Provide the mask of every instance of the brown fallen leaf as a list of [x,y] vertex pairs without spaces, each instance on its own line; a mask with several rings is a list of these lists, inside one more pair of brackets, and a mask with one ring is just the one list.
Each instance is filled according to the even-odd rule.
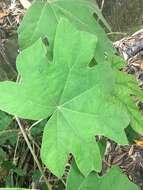
[[135,143],[138,145],[143,146],[143,139],[142,138],[138,140],[135,140]]
[[8,15],[8,13],[1,11],[0,12],[0,19],[1,19],[6,16]]

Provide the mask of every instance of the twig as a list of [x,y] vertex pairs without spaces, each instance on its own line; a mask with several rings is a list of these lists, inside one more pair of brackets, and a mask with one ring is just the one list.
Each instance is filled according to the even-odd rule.
[[126,36],[127,34],[128,33],[118,32],[111,32],[106,34],[109,36],[112,35],[121,35]]
[[19,138],[20,140],[19,134],[18,136],[15,149],[14,151],[13,164],[16,164],[16,156],[19,143]]
[[[105,1],[106,0],[102,0],[100,9],[101,13],[102,13]],[[97,22],[101,21],[100,20],[99,16],[97,19]]]
[[25,9],[28,9],[31,5],[31,3],[27,0],[19,0],[22,5]]
[[22,134],[25,140],[25,142],[26,142],[29,149],[36,163],[38,168],[41,173],[46,184],[49,190],[52,190],[51,186],[48,181],[43,171],[39,161],[32,148],[31,143],[30,143],[26,133],[18,117],[15,117],[16,120],[20,128]]
[[26,134],[28,135],[28,137],[35,146],[40,150],[40,148],[38,144],[37,142],[36,144],[36,142],[32,136],[31,133]]
[[20,131],[17,129],[8,129],[10,130],[6,130],[0,131],[0,136],[6,133],[16,133],[14,132],[18,133]]
[[43,119],[41,119],[37,121],[30,126],[28,130],[30,131],[33,127],[40,123]]
[[105,0],[102,0],[100,11],[101,10],[102,13],[104,6]]

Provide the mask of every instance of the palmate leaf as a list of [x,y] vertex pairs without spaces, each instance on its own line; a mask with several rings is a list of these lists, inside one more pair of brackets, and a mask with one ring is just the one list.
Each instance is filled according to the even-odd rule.
[[58,176],[62,176],[69,152],[73,154],[80,170],[86,176],[90,171],[95,170],[99,171],[101,168],[101,158],[99,148],[95,140],[95,135],[104,135],[121,144],[127,144],[126,136],[123,129],[128,126],[130,119],[123,106],[116,101],[114,94],[115,80],[114,71],[109,64],[98,64],[93,67],[89,67],[88,65],[94,56],[97,41],[97,37],[88,33],[79,31],[72,26],[67,20],[63,19],[59,22],[57,29],[54,44],[52,63],[47,59],[47,50],[41,39],[25,50],[18,56],[17,63],[17,67],[18,71],[21,76],[21,83],[17,84],[13,82],[0,82],[0,108],[7,112],[23,118],[37,120],[51,116],[45,128],[43,138],[41,153],[42,160],[53,173]]
[[66,18],[75,25],[78,29],[89,32],[93,34],[96,34],[98,38],[97,49],[98,47],[98,55],[95,50],[96,59],[99,60],[103,60],[105,52],[106,54],[115,52],[111,42],[110,41],[106,36],[105,32],[104,31],[97,22],[94,17],[94,12],[100,18],[105,25],[109,28],[109,27],[96,4],[96,2],[91,0],[54,0],[52,1],[43,2],[37,1],[31,6],[23,20],[18,31],[19,35],[19,43],[22,50],[30,45],[31,45],[37,40],[41,37],[43,37],[47,36],[50,44],[50,47],[53,47],[53,43],[57,25],[61,17],[62,18]]
[[139,111],[139,107],[137,105],[137,100],[143,102],[143,93],[139,86],[137,81],[133,75],[128,74],[124,72],[118,71],[121,69],[124,67],[125,67],[125,63],[121,57],[114,55],[115,56],[111,55],[112,56],[108,56],[108,62],[110,62],[112,66],[113,69],[115,69],[114,73],[115,75],[116,85],[116,89],[115,98],[119,100],[119,104],[122,103],[122,104],[125,108],[130,116],[130,125],[136,132],[141,133],[143,132],[143,124],[142,126],[143,120],[143,114]]
[[119,102],[123,104],[127,111],[130,116],[130,124],[133,129],[139,133],[142,133],[143,131],[143,115],[139,110],[138,105],[137,107],[135,99],[137,99],[143,102],[143,94],[141,90],[138,86],[137,82],[134,77],[135,76],[129,75],[127,74],[116,70],[115,72],[116,84],[116,95],[115,95],[118,100],[119,98]]
[[[45,35],[48,37],[51,47],[53,47],[53,43],[57,24],[61,17],[65,17],[69,19],[75,26],[81,30],[87,31],[97,35],[98,39],[95,51],[95,57],[96,61],[101,63],[105,62],[105,57],[113,65],[111,66],[117,69],[123,67],[124,63],[118,56],[112,55],[115,51],[103,30],[96,21],[93,16],[93,13],[96,13],[103,23],[108,27],[108,25],[105,20],[95,2],[91,0],[90,1],[82,0],[58,0],[56,1],[49,1],[44,3],[42,2],[37,2],[30,8],[21,25],[19,29],[19,39],[21,47],[22,48],[26,47],[34,42],[40,37],[44,37]],[[142,93],[138,87],[138,86],[134,78],[120,72],[118,72],[116,77],[117,81],[117,94],[114,96],[119,97],[119,103],[123,104],[127,110],[131,120],[131,124],[132,128],[138,132],[142,133],[143,129],[142,125],[143,119],[142,115],[135,104],[132,99],[133,98],[128,95],[132,94],[138,96],[140,95],[142,101],[143,97]],[[108,55],[107,58],[104,54]],[[119,82],[121,79],[121,83]]]
[[83,176],[80,172],[75,164],[74,162],[67,181],[67,186],[66,190],[105,190],[122,190],[120,189],[127,190],[139,190],[139,188],[128,179],[127,176],[125,176],[119,168],[115,167],[111,168],[107,174],[105,176],[99,177],[97,173],[93,172],[86,177]]

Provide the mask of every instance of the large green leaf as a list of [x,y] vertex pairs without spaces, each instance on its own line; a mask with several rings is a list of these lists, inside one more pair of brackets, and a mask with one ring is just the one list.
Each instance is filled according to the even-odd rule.
[[121,144],[126,144],[127,142],[126,136],[123,129],[129,124],[130,119],[123,106],[116,103],[114,95],[115,79],[113,70],[109,64],[98,64],[93,67],[89,67],[88,65],[94,56],[97,40],[95,36],[85,32],[81,32],[77,30],[66,20],[62,19],[59,23],[57,29],[54,43],[53,58],[52,62],[48,61],[46,48],[42,42],[42,40],[39,40],[30,47],[22,52],[18,57],[17,62],[17,67],[21,77],[21,83],[17,84],[13,82],[4,82],[0,83],[0,108],[5,111],[23,118],[36,120],[48,117],[52,115],[45,128],[44,133],[41,154],[42,160],[53,173],[58,176],[62,176],[69,152],[73,154],[80,170],[86,176],[90,171],[95,170],[99,171],[101,168],[101,158],[99,148],[95,140],[95,135],[104,135],[112,139]]
[[111,43],[107,37],[104,31],[97,22],[94,17],[95,12],[98,16],[104,23],[107,27],[109,27],[102,15],[100,11],[95,2],[87,0],[55,0],[57,1],[52,0],[54,1],[41,2],[37,1],[31,6],[23,20],[21,24],[18,32],[19,34],[19,40],[20,46],[22,49],[27,47],[33,43],[38,39],[41,37],[43,37],[47,36],[51,47],[53,47],[53,43],[57,25],[58,24],[61,17],[65,17],[69,19],[78,29],[89,32],[96,35],[98,37],[98,41],[97,45],[98,49],[98,54],[95,50],[96,59],[101,60],[103,60],[105,54],[110,53],[115,51],[113,48]]
[[85,178],[80,172],[75,164],[76,163],[74,163],[67,180],[67,186],[66,190],[105,190],[122,190],[120,189],[127,190],[139,190],[139,188],[128,179],[127,176],[125,176],[119,168],[114,167],[105,175],[101,177],[99,177],[97,173],[93,172],[88,176]]

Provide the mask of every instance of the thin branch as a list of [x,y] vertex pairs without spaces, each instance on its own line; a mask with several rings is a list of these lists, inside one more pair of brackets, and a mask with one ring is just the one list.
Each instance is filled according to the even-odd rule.
[[20,140],[19,134],[18,136],[15,149],[14,152],[13,160],[13,164],[16,164],[16,156],[19,143],[19,138]]
[[28,130],[30,131],[33,127],[40,123],[43,119],[41,119],[37,121],[30,126]]
[[19,0],[22,6],[26,9],[28,9],[31,5],[31,3],[27,0]]
[[[102,0],[100,9],[101,13],[102,13],[105,1],[106,0]],[[99,16],[97,19],[97,22],[101,21],[100,20]]]
[[6,133],[16,133],[14,132],[18,133],[19,131],[19,129],[10,129],[6,130],[0,131],[0,136]]
[[104,6],[105,0],[102,0],[100,11],[101,10],[102,13]]
[[51,186],[48,181],[43,171],[39,161],[32,148],[31,143],[30,143],[26,133],[18,117],[15,117],[16,120],[20,128],[22,134],[25,140],[25,142],[26,142],[29,149],[36,163],[38,168],[41,173],[46,184],[49,190],[52,190]]
[[126,36],[127,34],[128,33],[120,32],[111,32],[106,34],[109,36],[112,35],[121,35]]

